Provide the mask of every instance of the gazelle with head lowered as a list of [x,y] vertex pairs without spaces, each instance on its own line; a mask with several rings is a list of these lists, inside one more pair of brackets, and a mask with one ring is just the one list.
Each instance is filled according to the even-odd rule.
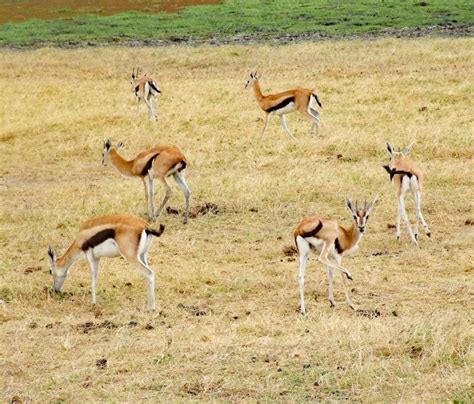
[[156,120],[157,116],[154,110],[154,106],[155,100],[157,96],[161,92],[156,81],[151,75],[145,74],[139,78],[139,70],[137,67],[137,71],[133,70],[130,83],[137,102],[137,115],[139,111],[140,101],[143,100],[147,107],[150,121],[152,119]]
[[300,310],[302,314],[306,314],[304,295],[304,279],[306,263],[311,249],[315,250],[319,254],[318,261],[327,266],[327,272],[329,284],[329,301],[331,306],[335,305],[333,293],[333,269],[339,272],[343,287],[347,304],[353,309],[355,309],[348,292],[343,275],[352,281],[352,276],[348,270],[341,266],[342,257],[357,248],[365,231],[368,219],[376,201],[375,198],[371,204],[364,203],[364,206],[359,207],[357,203],[354,205],[350,200],[346,199],[346,204],[353,217],[353,222],[352,226],[348,228],[337,223],[336,220],[327,218],[320,216],[313,216],[304,218],[294,232],[295,241],[299,255],[300,268],[299,273],[300,301]]
[[104,257],[115,257],[122,256],[142,273],[148,282],[148,310],[155,310],[155,278],[153,270],[148,266],[147,254],[152,242],[153,237],[160,237],[165,228],[161,224],[159,230],[155,230],[146,222],[134,216],[122,215],[116,216],[104,216],[89,220],[82,224],[75,239],[63,255],[58,257],[50,245],[48,250],[55,291],[60,293],[71,266],[76,262],[83,259],[87,260],[91,272],[92,282],[92,304],[96,305],[96,285],[100,259]]
[[[189,199],[191,193],[185,179],[185,172],[187,165],[186,159],[182,152],[177,148],[173,146],[160,146],[141,152],[134,158],[130,160],[124,159],[117,151],[123,147],[123,143],[113,144],[109,138],[104,142],[103,149],[103,157],[102,162],[105,167],[109,161],[125,176],[140,178],[144,184],[146,201],[148,212],[148,220],[151,221],[158,217],[172,194],[171,188],[167,182],[167,178],[172,176],[183,192],[185,199],[185,204],[184,223],[188,223],[189,213]],[[166,190],[165,196],[160,206],[155,213],[153,204],[154,190],[154,179],[157,178],[164,186]]]
[[[390,160],[388,165],[384,166],[385,170],[389,173],[390,179],[395,186],[397,198],[397,206],[396,229],[397,239],[400,240],[401,233],[400,232],[401,217],[403,217],[407,227],[410,238],[415,244],[418,244],[418,228],[420,219],[425,229],[426,235],[430,237],[431,233],[421,211],[421,196],[423,180],[423,172],[407,157],[414,143],[412,143],[402,151],[397,151],[387,142],[387,149],[390,155]],[[405,195],[407,191],[411,191],[414,198],[416,219],[415,226],[415,231],[413,232],[407,215],[405,203]]]
[[320,122],[320,115],[316,108],[316,104],[322,106],[314,90],[303,88],[296,88],[284,92],[273,94],[263,95],[259,83],[259,79],[256,72],[250,74],[245,87],[252,87],[259,106],[266,114],[264,126],[261,135],[263,136],[268,124],[270,118],[275,115],[280,117],[281,126],[290,137],[296,141],[296,139],[292,134],[287,125],[285,115],[293,112],[298,111],[311,120],[312,124],[311,133],[318,133]]

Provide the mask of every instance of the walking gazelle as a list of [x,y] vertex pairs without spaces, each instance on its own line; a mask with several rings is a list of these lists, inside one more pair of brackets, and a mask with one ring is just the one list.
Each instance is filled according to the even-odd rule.
[[317,96],[313,90],[302,88],[296,88],[283,92],[274,94],[264,95],[261,90],[256,72],[251,73],[245,87],[252,87],[259,106],[266,113],[265,121],[261,136],[263,136],[268,124],[270,118],[275,115],[280,117],[281,126],[290,137],[296,141],[296,139],[292,134],[287,125],[285,115],[297,111],[309,118],[312,122],[311,134],[318,133],[320,122],[320,114],[316,109],[316,105],[322,106]]
[[140,101],[143,100],[147,107],[150,121],[152,119],[157,120],[157,116],[154,110],[154,102],[157,95],[161,92],[158,87],[157,83],[151,75],[145,74],[141,77],[139,77],[139,70],[137,67],[137,72],[133,69],[130,83],[137,102],[137,115],[139,112]]
[[[126,160],[116,151],[124,146],[121,142],[114,146],[109,138],[104,142],[103,149],[103,157],[102,162],[105,167],[109,160],[123,175],[133,177],[138,177],[142,179],[145,189],[145,195],[148,212],[148,220],[152,221],[159,216],[162,210],[171,196],[172,191],[166,180],[169,175],[173,177],[182,190],[185,198],[185,204],[184,223],[187,224],[189,217],[189,199],[191,193],[185,179],[185,172],[187,165],[186,158],[178,148],[171,146],[158,146],[154,148],[140,153],[133,160]],[[164,186],[166,190],[165,196],[160,206],[155,213],[153,204],[154,190],[154,178],[157,178]]]
[[48,251],[54,283],[54,288],[57,293],[61,291],[69,270],[72,265],[79,260],[86,259],[90,269],[92,280],[92,304],[96,305],[96,285],[100,259],[104,257],[117,257],[122,256],[142,273],[148,282],[148,310],[155,310],[155,276],[153,271],[148,265],[147,256],[153,237],[160,237],[164,230],[164,225],[160,225],[159,230],[155,230],[146,222],[134,216],[118,215],[116,216],[104,216],[89,220],[82,224],[73,242],[62,256],[58,258],[50,245]]
[[[300,310],[302,314],[306,314],[304,298],[304,282],[305,268],[310,249],[316,250],[319,254],[318,261],[326,265],[329,284],[328,292],[330,305],[335,306],[333,291],[333,269],[338,270],[341,278],[347,304],[353,309],[355,309],[348,292],[343,275],[352,281],[352,277],[349,271],[341,265],[342,256],[347,254],[356,248],[362,237],[370,214],[376,201],[376,197],[371,204],[364,203],[364,207],[359,207],[356,201],[355,207],[349,199],[346,199],[346,204],[352,214],[354,222],[350,228],[339,225],[336,220],[331,219],[320,216],[313,216],[304,218],[294,232],[294,236],[299,255],[300,268],[299,273],[300,301]],[[332,257],[335,262],[330,261]]]
[[[401,217],[403,217],[407,227],[410,238],[415,244],[418,244],[418,228],[420,218],[426,234],[430,238],[431,233],[421,211],[421,197],[423,178],[423,172],[411,161],[407,157],[411,150],[413,143],[412,143],[402,151],[395,151],[391,144],[387,143],[387,148],[390,155],[390,159],[389,164],[384,167],[389,174],[391,180],[395,186],[398,201],[396,223],[396,229],[397,239],[400,240],[401,233],[400,228]],[[405,192],[411,191],[414,199],[416,216],[415,231],[413,232],[407,215],[405,203]]]

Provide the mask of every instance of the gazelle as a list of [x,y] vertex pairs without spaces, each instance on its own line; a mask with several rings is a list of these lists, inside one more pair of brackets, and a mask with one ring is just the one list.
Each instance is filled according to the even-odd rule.
[[158,87],[157,83],[151,75],[145,74],[139,79],[139,70],[137,67],[137,72],[133,69],[130,83],[137,102],[137,115],[139,112],[140,101],[143,100],[147,107],[150,121],[152,119],[157,120],[157,116],[154,111],[154,101],[157,96],[161,92]]
[[[191,193],[185,179],[185,170],[187,166],[186,158],[178,148],[171,146],[158,146],[152,149],[139,153],[136,157],[131,160],[126,160],[116,151],[124,147],[121,142],[114,146],[109,138],[103,144],[102,164],[106,166],[109,160],[124,176],[135,177],[141,178],[144,184],[146,201],[148,212],[148,220],[152,221],[159,216],[170,197],[172,192],[171,188],[166,181],[167,177],[172,176],[183,192],[185,199],[185,204],[184,223],[187,224],[189,217],[189,199]],[[164,199],[155,214],[153,205],[154,187],[154,178],[156,178],[164,185],[166,192]]]
[[[390,179],[395,186],[398,202],[396,222],[396,229],[397,239],[400,240],[400,225],[402,216],[407,226],[410,239],[416,244],[418,244],[418,228],[420,218],[426,234],[430,238],[431,233],[421,211],[421,197],[423,178],[423,172],[411,161],[407,157],[411,150],[413,143],[412,143],[402,151],[395,151],[391,144],[387,143],[387,148],[390,155],[389,165],[383,166],[390,175]],[[407,215],[405,203],[405,194],[409,189],[412,193],[415,205],[416,218],[415,227],[415,231],[413,232]]]
[[148,266],[147,256],[153,237],[160,237],[164,230],[164,225],[160,225],[159,231],[152,229],[148,223],[134,216],[122,215],[106,216],[91,219],[82,224],[73,242],[62,256],[58,257],[50,245],[48,251],[54,283],[54,288],[57,293],[61,291],[69,270],[73,264],[82,259],[86,259],[91,272],[92,282],[92,304],[96,305],[96,285],[100,259],[104,257],[115,257],[122,256],[142,273],[148,282],[148,310],[155,310],[155,278],[153,270]]
[[316,105],[322,106],[317,96],[313,90],[302,88],[297,88],[275,94],[263,95],[258,80],[257,72],[251,73],[245,87],[252,87],[259,106],[266,113],[265,121],[261,136],[263,136],[268,124],[269,119],[274,115],[279,116],[282,127],[291,138],[296,141],[296,139],[292,134],[287,125],[285,115],[297,111],[309,118],[312,122],[311,134],[318,133],[320,122],[320,114],[316,109]]
[[[355,208],[350,199],[346,199],[346,204],[352,214],[354,222],[350,228],[339,225],[336,220],[331,219],[320,216],[313,216],[304,218],[294,232],[294,236],[299,255],[300,268],[299,273],[300,301],[300,310],[302,314],[306,314],[304,298],[304,282],[305,268],[310,249],[316,250],[319,254],[318,261],[326,265],[329,284],[329,301],[331,306],[335,306],[333,291],[333,269],[338,270],[341,278],[347,304],[353,309],[355,309],[348,292],[343,275],[352,281],[352,277],[349,271],[341,265],[342,256],[347,254],[357,248],[365,230],[368,219],[376,201],[376,197],[371,204],[364,203],[364,207],[359,207],[356,201]],[[335,262],[330,261],[332,257]]]

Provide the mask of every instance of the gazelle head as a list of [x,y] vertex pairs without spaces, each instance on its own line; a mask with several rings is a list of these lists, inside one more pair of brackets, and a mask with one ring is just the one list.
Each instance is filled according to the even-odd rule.
[[365,201],[363,206],[359,206],[356,200],[355,206],[350,199],[346,198],[346,204],[348,208],[351,212],[356,226],[359,232],[360,233],[364,233],[367,223],[370,214],[377,200],[377,197],[369,204]]
[[68,269],[59,265],[58,266],[57,257],[51,246],[48,246],[48,255],[50,262],[50,273],[53,277],[53,287],[56,292],[60,292],[62,288],[68,272]]
[[245,89],[249,87],[249,86],[252,87],[254,83],[258,80],[257,72],[255,71],[254,73],[250,72],[250,74],[245,86]]
[[396,151],[391,144],[387,142],[387,149],[390,155],[390,160],[388,165],[389,169],[392,169],[395,165],[397,163],[401,160],[405,158],[409,154],[414,143],[415,142],[412,142],[405,148],[401,152],[400,148]]
[[132,72],[130,84],[133,86],[136,82],[139,77],[139,69],[138,66],[135,73],[135,69],[132,69]]
[[108,158],[110,153],[112,149],[120,149],[124,148],[124,146],[123,142],[116,143],[115,147],[112,143],[111,139],[106,139],[104,142],[103,146],[102,159],[102,165],[107,166],[108,162]]

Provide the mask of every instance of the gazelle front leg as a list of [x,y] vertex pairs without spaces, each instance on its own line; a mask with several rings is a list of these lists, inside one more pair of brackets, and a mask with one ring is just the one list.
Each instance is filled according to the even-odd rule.
[[154,221],[155,219],[153,203],[154,189],[153,179],[152,175],[151,170],[149,172],[143,179],[145,190],[145,194],[147,206],[147,212],[148,220],[150,221]]
[[351,274],[347,269],[340,265],[331,262],[328,258],[329,253],[332,245],[334,243],[330,244],[329,242],[325,242],[322,250],[319,257],[318,256],[318,261],[328,266],[338,270],[344,273],[348,279],[352,280],[352,278]]
[[[350,298],[349,294],[345,281],[344,277],[342,276],[342,272],[340,272],[340,277],[343,287],[345,295],[347,305],[354,310],[355,310],[355,307]],[[336,255],[336,258],[335,258],[338,265],[341,265],[341,257],[340,255]]]
[[399,197],[399,215],[401,215],[402,216],[407,227],[408,232],[411,240],[416,244],[418,244],[418,243],[414,235],[407,215],[405,206],[404,199],[402,196],[400,199]]
[[288,135],[296,142],[298,142],[298,141],[292,134],[287,125],[285,116],[282,114],[281,116],[280,114],[280,119],[281,125]]
[[331,306],[331,307],[335,307],[335,302],[333,294],[333,268],[332,268],[329,266],[327,266],[328,286],[328,299]]
[[301,314],[305,315],[306,313],[304,297],[304,282],[305,268],[307,261],[309,253],[310,248],[308,242],[298,236],[297,241],[297,245],[299,253],[299,258],[300,264],[299,275],[298,279],[300,292],[300,310]]
[[262,138],[268,125],[269,120],[274,113],[272,112],[268,113],[267,112],[265,119],[264,126],[261,133],[261,136]]
[[92,295],[92,304],[95,305],[96,303],[96,289],[97,279],[99,264],[99,259],[94,257],[92,251],[92,249],[89,249],[86,254],[86,258],[91,272],[91,277],[92,285],[91,289]]

